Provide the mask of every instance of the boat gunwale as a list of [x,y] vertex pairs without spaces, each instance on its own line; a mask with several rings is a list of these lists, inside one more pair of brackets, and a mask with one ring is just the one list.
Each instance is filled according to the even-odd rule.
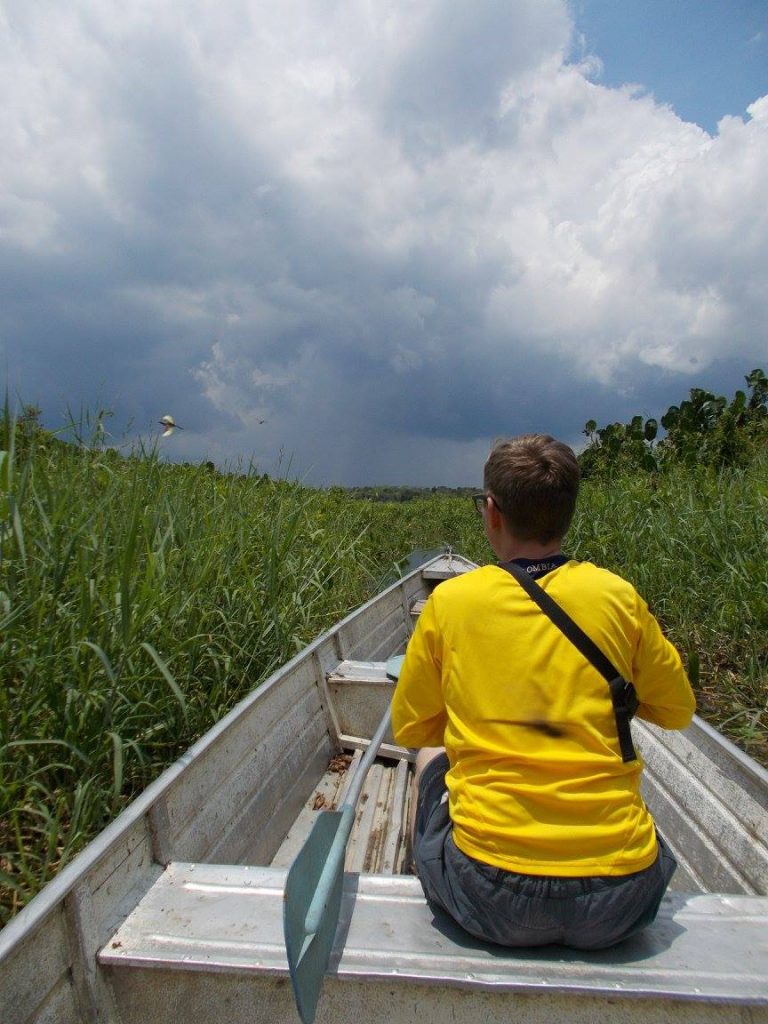
[[[336,635],[370,608],[403,587],[432,563],[446,557],[445,552],[424,562],[356,608],[318,636],[253,689],[130,802],[128,806],[100,832],[0,930],[0,963],[14,953],[19,942],[35,931],[99,862],[115,848],[127,832],[144,817],[193,761],[217,743],[233,724],[248,714],[259,699]],[[473,564],[461,556],[450,553],[465,565]]]
[[683,731],[687,736],[692,731],[698,731],[705,739],[709,743],[725,752],[731,758],[750,776],[750,780],[754,782],[758,790],[764,788],[768,791],[768,770],[755,759],[742,750],[707,721],[694,714],[691,724]]

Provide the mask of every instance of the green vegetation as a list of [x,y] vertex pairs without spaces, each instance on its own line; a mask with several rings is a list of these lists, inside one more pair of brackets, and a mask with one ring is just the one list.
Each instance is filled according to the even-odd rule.
[[14,429],[6,420],[0,477],[0,859],[4,916],[15,910],[142,788],[244,695],[330,623],[378,588],[381,581],[361,545],[364,506],[345,503],[289,483],[162,465],[152,453],[125,460],[106,450],[54,443],[37,432]]
[[749,465],[768,445],[768,377],[762,369],[755,369],[745,377],[748,393],[738,389],[731,401],[699,388],[690,389],[689,397],[679,405],[672,405],[661,418],[661,425],[667,435],[656,443],[659,427],[657,419],[634,416],[627,425],[618,422],[599,428],[594,420],[587,421],[583,432],[590,442],[580,457],[583,476],[603,477],[625,472],[660,472],[679,465],[696,466],[706,465],[718,469]]
[[373,487],[359,487],[347,488],[346,492],[351,496],[360,500],[378,502],[405,502],[438,494],[444,497],[469,497],[475,489],[468,487],[449,488],[445,486],[426,488],[411,486],[399,486],[388,485]]
[[[406,501],[366,501],[340,488],[318,491],[256,474],[219,474],[210,466],[163,466],[151,450],[125,459],[103,446],[102,415],[76,429],[76,443],[65,444],[41,429],[34,408],[13,424],[7,412],[0,430],[0,920],[5,921],[146,785],[241,698],[308,641],[397,576],[410,552],[450,546],[480,563],[493,558],[467,495],[425,492]],[[684,654],[699,695],[701,712],[751,754],[768,764],[768,589],[764,572],[768,509],[768,459],[755,443],[749,458],[723,466],[715,460],[665,457],[664,466],[640,473],[631,460],[594,456],[567,551],[620,572],[637,585]],[[660,443],[642,440],[657,460]],[[753,414],[748,440],[758,437]]]

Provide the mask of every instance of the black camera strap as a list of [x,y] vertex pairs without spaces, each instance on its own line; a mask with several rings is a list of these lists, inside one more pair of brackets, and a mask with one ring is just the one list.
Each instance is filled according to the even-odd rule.
[[610,690],[623,762],[628,762],[637,759],[630,728],[630,721],[639,704],[633,684],[624,679],[611,662],[591,639],[574,621],[531,577],[523,568],[513,562],[498,563],[516,579],[541,609],[585,657],[605,678]]

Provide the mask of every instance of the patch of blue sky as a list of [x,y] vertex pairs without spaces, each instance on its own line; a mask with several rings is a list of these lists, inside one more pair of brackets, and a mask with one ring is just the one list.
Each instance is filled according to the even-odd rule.
[[750,103],[768,93],[768,2],[764,0],[572,0],[571,8],[575,24],[574,60],[590,55],[599,58],[603,68],[594,79],[609,88],[634,83],[653,96],[658,103],[670,105],[681,119],[694,122],[713,135],[721,118],[727,115],[743,117]]

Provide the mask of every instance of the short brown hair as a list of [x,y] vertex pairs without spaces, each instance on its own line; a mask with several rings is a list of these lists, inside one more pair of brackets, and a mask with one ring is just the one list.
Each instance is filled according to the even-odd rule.
[[484,467],[484,487],[493,497],[508,527],[517,539],[545,544],[563,537],[571,522],[575,509],[580,477],[579,465],[572,448],[548,435],[526,434],[496,442]]

